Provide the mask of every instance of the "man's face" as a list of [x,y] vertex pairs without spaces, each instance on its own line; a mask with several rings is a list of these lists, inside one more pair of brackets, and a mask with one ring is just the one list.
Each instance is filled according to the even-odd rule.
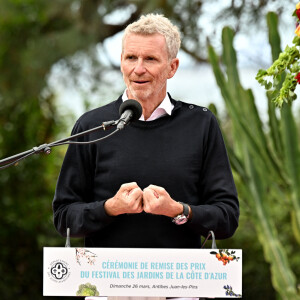
[[128,97],[131,98],[142,101],[150,100],[159,103],[164,99],[166,92],[167,79],[173,77],[178,67],[179,62],[177,58],[169,60],[165,39],[161,34],[144,35],[136,34],[129,34],[125,39],[121,56],[121,69],[125,83],[128,89]]

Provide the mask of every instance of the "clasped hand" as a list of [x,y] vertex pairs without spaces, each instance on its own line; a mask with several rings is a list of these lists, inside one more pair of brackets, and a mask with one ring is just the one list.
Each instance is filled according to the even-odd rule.
[[163,215],[171,217],[174,217],[182,212],[182,205],[176,201],[172,199],[166,190],[162,187],[153,185],[149,185],[148,187],[143,190],[138,186],[136,182],[130,182],[122,185],[114,197],[111,198],[106,201],[104,207],[107,214],[111,216],[116,216],[122,214],[129,213],[141,213],[143,210],[144,212],[159,215]]

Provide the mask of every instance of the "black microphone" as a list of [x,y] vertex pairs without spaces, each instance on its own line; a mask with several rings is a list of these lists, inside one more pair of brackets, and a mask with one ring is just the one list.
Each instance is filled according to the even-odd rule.
[[132,121],[138,120],[142,114],[142,107],[138,101],[131,99],[125,101],[121,104],[119,109],[120,119],[118,120],[117,127],[119,130],[123,129],[125,125]]

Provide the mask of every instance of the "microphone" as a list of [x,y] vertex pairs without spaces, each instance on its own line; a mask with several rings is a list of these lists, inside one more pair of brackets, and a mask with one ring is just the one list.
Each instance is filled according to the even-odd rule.
[[139,119],[142,114],[142,107],[138,101],[131,99],[124,101],[120,106],[119,110],[120,118],[118,121],[117,125],[117,129],[122,130],[126,124],[127,125],[130,121],[134,121]]

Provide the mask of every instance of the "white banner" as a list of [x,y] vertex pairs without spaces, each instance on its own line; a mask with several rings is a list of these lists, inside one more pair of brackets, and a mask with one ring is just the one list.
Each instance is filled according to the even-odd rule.
[[220,249],[155,249],[125,248],[44,248],[44,279],[43,292],[44,296],[134,296],[157,297],[231,297],[238,298],[242,296],[242,250]]

